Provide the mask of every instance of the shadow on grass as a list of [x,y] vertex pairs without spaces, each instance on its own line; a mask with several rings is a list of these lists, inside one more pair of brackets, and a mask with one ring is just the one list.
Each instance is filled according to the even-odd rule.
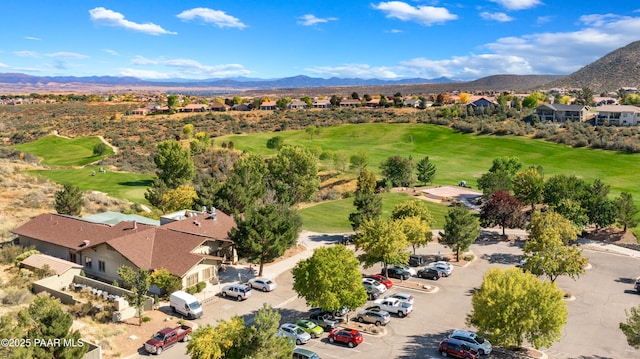
[[153,180],[138,180],[136,181],[118,182],[118,185],[133,187],[149,187],[153,184]]

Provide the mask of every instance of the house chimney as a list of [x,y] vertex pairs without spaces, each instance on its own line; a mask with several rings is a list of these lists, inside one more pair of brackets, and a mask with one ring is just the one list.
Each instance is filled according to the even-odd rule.
[[132,224],[132,228],[133,230],[137,230],[137,222],[135,219]]

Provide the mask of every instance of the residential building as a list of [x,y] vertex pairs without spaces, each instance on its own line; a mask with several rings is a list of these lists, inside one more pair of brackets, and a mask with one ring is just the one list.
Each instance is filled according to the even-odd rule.
[[277,108],[276,101],[266,101],[262,103],[261,103],[259,107],[260,110],[277,110]]
[[640,124],[640,108],[632,105],[606,105],[595,107],[597,114],[595,125],[606,125],[629,126],[634,126]]
[[314,107],[312,108],[330,108],[332,107],[331,102],[330,100],[322,99],[324,100],[316,99],[315,99],[312,106]]
[[308,106],[306,102],[296,99],[292,100],[287,106],[288,109],[304,109],[308,108]]
[[538,106],[536,109],[536,113],[542,121],[561,122],[584,122],[595,118],[596,114],[589,106],[579,105],[555,104],[544,104]]

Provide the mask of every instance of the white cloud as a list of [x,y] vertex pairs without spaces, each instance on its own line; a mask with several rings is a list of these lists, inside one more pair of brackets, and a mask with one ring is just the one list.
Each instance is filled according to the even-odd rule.
[[552,21],[554,17],[552,16],[539,16],[536,20],[536,24],[539,25],[545,24],[550,22]]
[[404,31],[397,29],[392,29],[387,32],[394,33],[401,33]]
[[29,36],[25,36],[24,39],[29,40],[38,41],[42,40],[40,38]]
[[9,66],[3,63],[0,63],[0,68],[9,68]]
[[99,7],[89,10],[90,16],[93,21],[99,24],[103,24],[109,26],[121,27],[127,29],[152,35],[172,34],[176,34],[175,32],[171,32],[164,29],[160,26],[152,23],[139,24],[125,19],[124,15],[120,13],[102,7]]
[[519,56],[488,54],[473,55],[454,57],[450,59],[440,60],[431,60],[423,58],[417,58],[401,62],[401,67],[404,73],[411,73],[418,77],[429,78],[448,77],[453,79],[466,80],[470,80],[491,75],[500,74],[532,74],[532,69],[527,60]]
[[539,0],[489,0],[499,4],[505,8],[509,10],[522,10],[532,8],[543,3]]
[[338,19],[333,17],[325,18],[319,18],[312,14],[306,14],[298,18],[297,24],[305,26],[312,26],[319,23],[325,23],[331,21],[335,21]]
[[392,67],[372,67],[366,64],[347,64],[340,66],[320,66],[307,68],[305,70],[310,72],[319,76],[328,77],[355,78],[370,79],[368,78],[395,79],[401,77],[398,73],[396,73]]
[[226,14],[225,12],[208,8],[195,8],[184,11],[176,16],[179,18],[186,21],[187,21],[199,18],[205,22],[212,23],[221,28],[226,28],[224,27],[244,29],[247,26],[237,18]]
[[490,13],[492,12],[481,12],[479,16],[485,20],[503,22],[508,22],[513,21],[513,18],[504,13],[500,12]]
[[139,78],[144,79],[166,79],[171,78],[169,74],[165,72],[150,70],[133,69],[129,68],[124,68],[119,70],[119,76],[127,76]]
[[21,57],[34,57],[34,58],[39,56],[37,52],[31,51],[15,51],[14,54]]
[[46,54],[46,56],[58,58],[64,58],[83,59],[88,58],[88,56],[81,54],[69,52],[58,52],[54,53]]
[[159,61],[149,59],[138,55],[131,59],[131,63],[137,65],[146,65],[157,64],[158,62]]
[[395,18],[404,21],[413,21],[426,26],[443,23],[447,21],[458,19],[458,16],[449,12],[446,8],[441,7],[425,6],[420,5],[415,7],[400,1],[390,1],[388,2],[381,2],[376,5],[372,5],[375,9],[380,10],[385,13],[387,18]]
[[114,50],[110,49],[103,49],[103,51],[111,55],[115,56],[119,56],[118,52]]
[[196,60],[180,58],[172,59],[158,58],[160,59],[149,59],[141,56],[137,56],[131,59],[131,64],[145,66],[144,70],[139,69],[125,68],[120,70],[120,74],[124,76],[132,76],[151,79],[177,78],[194,79],[219,78],[241,76],[246,76],[253,73],[239,64],[231,64],[205,65]]

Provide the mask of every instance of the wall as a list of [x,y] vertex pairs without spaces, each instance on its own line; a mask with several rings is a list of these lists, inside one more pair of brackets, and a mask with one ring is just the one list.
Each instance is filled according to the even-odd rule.
[[101,347],[92,343],[86,341],[81,339],[84,343],[84,344],[89,346],[89,350],[87,351],[83,357],[83,359],[102,359],[102,354]]
[[26,247],[33,246],[37,249],[42,253],[55,257],[70,261],[69,253],[69,249],[64,247],[58,246],[53,244],[30,238],[19,236],[19,242],[21,246]]
[[[107,244],[103,243],[94,247],[86,249],[82,251],[83,263],[83,269],[87,275],[92,276],[111,283],[116,280],[120,281],[121,279],[118,274],[118,269],[124,265],[133,268],[137,268],[128,260],[115,250],[111,249]],[[92,267],[90,268],[85,267],[85,262],[87,257],[92,258]],[[105,262],[105,271],[103,272],[99,271],[99,261],[101,260]]]

